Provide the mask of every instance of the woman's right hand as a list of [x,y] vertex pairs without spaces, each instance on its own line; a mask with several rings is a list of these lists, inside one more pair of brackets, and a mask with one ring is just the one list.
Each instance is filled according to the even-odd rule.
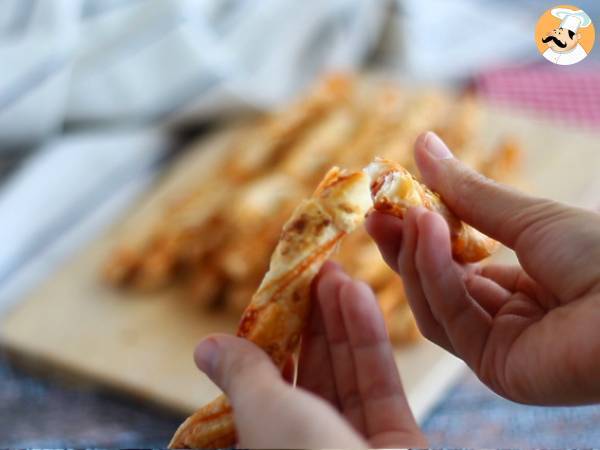
[[377,213],[370,214],[367,226],[388,264],[402,276],[409,301],[420,329],[426,337],[464,360],[483,382],[499,394],[518,402],[538,404],[578,404],[600,402],[600,214],[529,196],[485,178],[455,159],[444,143],[434,133],[426,133],[416,142],[415,157],[424,180],[461,219],[513,249],[519,258],[520,266],[483,265],[460,265],[452,259],[448,226],[442,217],[422,208],[410,209],[403,220]]

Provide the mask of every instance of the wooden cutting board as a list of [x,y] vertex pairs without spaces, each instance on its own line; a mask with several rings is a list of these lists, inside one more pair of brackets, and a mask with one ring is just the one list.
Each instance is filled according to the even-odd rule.
[[[0,344],[20,360],[39,370],[57,369],[61,373],[106,386],[183,413],[188,413],[217,395],[218,389],[193,367],[192,352],[195,345],[203,336],[216,331],[234,331],[237,320],[216,314],[200,313],[193,306],[177,300],[177,292],[139,295],[123,293],[103,285],[98,276],[102,262],[124,227],[140,231],[150,223],[163,201],[191,179],[202,177],[222,155],[232,134],[228,132],[203,141],[177,164],[144,203],[126,221],[92,244],[23,301],[3,319],[0,329]],[[600,135],[559,127],[554,124],[512,112],[489,109],[485,129],[490,140],[508,133],[520,138],[526,151],[523,171],[528,190],[557,200],[587,206],[600,206]],[[423,342],[397,352],[397,359],[408,395],[417,417],[422,419],[463,368],[462,363],[431,344]],[[510,252],[505,252],[499,259],[511,259]]]

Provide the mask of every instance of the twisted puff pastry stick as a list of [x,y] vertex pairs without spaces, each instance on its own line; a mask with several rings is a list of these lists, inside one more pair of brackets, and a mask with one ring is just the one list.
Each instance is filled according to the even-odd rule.
[[[384,159],[377,159],[362,172],[343,172],[335,167],[328,172],[311,198],[302,202],[285,225],[279,242],[272,256],[269,270],[244,313],[238,328],[238,336],[247,338],[263,349],[280,369],[297,346],[310,309],[310,285],[323,263],[331,254],[341,239],[359,225],[370,207],[402,217],[407,207],[421,205],[442,215],[450,225],[454,257],[460,261],[477,261],[489,255],[498,244],[462,222],[452,214],[442,202],[439,196],[417,181],[408,171],[398,164]],[[176,431],[169,448],[207,448],[229,446],[235,444],[236,436],[231,407],[225,396],[220,396],[187,419]]]
[[[284,228],[278,244],[272,256],[269,270],[245,311],[238,328],[238,336],[247,338],[263,349],[280,369],[297,347],[310,309],[310,285],[323,263],[332,253],[341,239],[362,223],[365,215],[372,204],[369,191],[369,179],[364,172],[345,172],[333,167],[326,175],[311,198],[303,201],[296,209]],[[169,446],[173,448],[208,448],[235,445],[236,436],[231,407],[225,396],[220,396],[187,419],[176,432]]]
[[412,206],[422,206],[443,216],[449,226],[451,237],[453,257],[460,262],[477,262],[492,254],[499,246],[498,242],[484,235],[474,228],[464,223],[451,212],[442,201],[439,195],[415,179],[413,175],[402,166],[392,161],[377,157],[365,170],[371,179],[371,192],[375,209],[402,218],[406,210]]

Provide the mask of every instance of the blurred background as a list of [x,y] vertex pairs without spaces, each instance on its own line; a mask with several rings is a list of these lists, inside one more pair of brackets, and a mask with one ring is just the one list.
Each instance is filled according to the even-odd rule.
[[[495,108],[531,118],[538,130],[565,126],[565,134],[586,136],[587,152],[597,152],[600,133],[600,52],[597,48],[577,66],[553,66],[538,54],[533,35],[538,16],[556,4],[540,0],[494,2],[490,0],[331,0],[323,1],[261,0],[0,0],[0,293],[0,324],[27,299],[28,294],[133,208],[164,171],[185,153],[189,142],[233,121],[258,113],[279,110],[308,89],[325,73],[336,71],[377,74],[408,88],[431,88],[470,93]],[[0,350],[0,447],[126,446],[131,447],[164,446],[183,416],[71,377],[49,378],[28,368],[12,350]],[[491,393],[465,371],[422,420],[432,446],[521,446],[534,447],[590,446],[600,441],[600,407],[538,408],[512,404]],[[586,198],[572,200],[600,205],[600,188],[595,178],[587,182]],[[576,4],[600,24],[600,2],[581,0]],[[576,149],[563,148],[560,161],[568,161]]]

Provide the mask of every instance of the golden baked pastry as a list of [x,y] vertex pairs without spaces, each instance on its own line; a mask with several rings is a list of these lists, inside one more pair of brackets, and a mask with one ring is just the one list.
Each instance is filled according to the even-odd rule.
[[453,258],[460,262],[477,262],[491,255],[498,248],[499,243],[458,219],[445,205],[439,195],[417,180],[412,174],[399,164],[382,158],[376,158],[365,170],[370,177],[374,208],[378,211],[386,213],[402,218],[409,207],[422,206],[441,215],[447,222],[450,230]]
[[[270,267],[241,318],[237,334],[253,342],[265,351],[280,369],[288,358],[296,350],[310,310],[310,285],[319,270],[338,245],[341,239],[361,224],[367,211],[371,206],[368,176],[363,172],[345,172],[334,167],[326,175],[311,198],[303,201],[296,209],[284,227],[278,244],[271,258]],[[221,396],[195,413],[180,426],[169,445],[172,448],[209,448],[233,445],[235,441],[235,432],[230,405],[225,396]]]

